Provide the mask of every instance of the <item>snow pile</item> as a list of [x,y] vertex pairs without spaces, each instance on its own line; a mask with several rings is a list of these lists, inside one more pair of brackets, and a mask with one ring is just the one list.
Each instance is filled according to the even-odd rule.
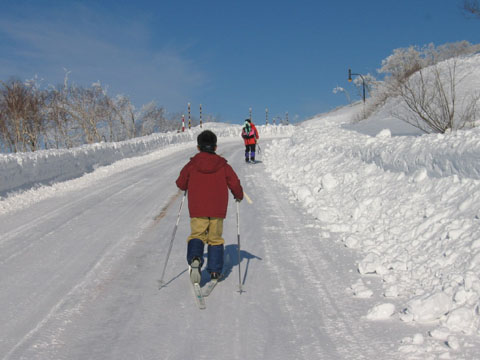
[[[342,138],[335,142],[335,152],[344,154],[352,158],[357,158],[368,163],[373,163],[384,169],[411,175],[420,170],[425,171],[431,177],[444,177],[454,175],[470,178],[480,179],[480,164],[477,151],[480,147],[480,127],[469,131],[459,131],[449,134],[438,134],[429,136],[429,143],[425,144],[425,137],[392,137],[388,129],[380,131],[374,138],[366,135],[356,137],[354,144],[344,141],[350,137],[350,132],[346,131],[339,134]],[[411,162],[412,158],[416,161]]]
[[[0,154],[0,195],[4,195],[8,192],[27,189],[40,184],[47,184],[76,178],[99,167],[111,164],[121,159],[139,156],[176,144],[180,144],[195,141],[197,136],[202,130],[210,129],[216,133],[219,138],[228,138],[242,140],[240,136],[241,126],[216,123],[205,123],[202,128],[196,127],[184,132],[173,132],[157,134],[116,143],[99,143],[66,150],[49,150],[30,153]],[[263,138],[282,135],[288,135],[294,132],[294,127],[281,125],[275,126],[264,125],[258,127]]]
[[[317,218],[325,230],[337,234],[347,247],[358,250],[363,255],[358,264],[358,272],[363,275],[378,275],[383,281],[383,296],[397,302],[397,317],[406,322],[432,324],[429,341],[439,340],[438,332],[442,333],[441,340],[453,351],[465,346],[465,335],[480,335],[480,171],[480,130],[462,131],[445,135],[391,136],[391,130],[384,130],[370,136],[346,129],[343,125],[351,120],[357,112],[362,111],[361,104],[332,112],[304,123],[291,138],[274,141],[266,150],[264,162],[272,177],[287,186],[292,197],[300,202],[311,215]],[[427,345],[413,342],[401,346],[400,350],[418,355],[427,352],[441,353],[445,351],[445,344]],[[370,310],[367,319],[389,319],[396,308],[389,302]],[[369,289],[360,282],[351,286],[352,296],[370,298]]]
[[385,304],[380,304],[373,307],[369,312],[366,317],[367,319],[372,320],[385,320],[391,317],[395,312],[395,305],[390,303],[383,303]]

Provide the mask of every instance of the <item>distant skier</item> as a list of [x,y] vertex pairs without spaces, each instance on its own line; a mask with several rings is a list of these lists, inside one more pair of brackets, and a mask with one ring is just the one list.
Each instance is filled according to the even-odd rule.
[[241,134],[245,144],[246,149],[245,150],[245,160],[248,164],[249,161],[255,162],[255,149],[258,138],[259,140],[259,135],[257,130],[255,126],[250,119],[246,119]]
[[190,217],[191,234],[188,238],[187,255],[187,261],[190,266],[190,276],[192,283],[201,283],[201,270],[203,263],[204,244],[208,244],[208,260],[207,269],[212,279],[218,279],[222,273],[224,256],[223,221],[227,214],[228,196],[229,188],[236,201],[241,201],[243,197],[243,189],[237,175],[224,158],[216,154],[217,144],[217,137],[211,130],[205,130],[197,136],[197,147],[199,151],[182,169],[176,183],[181,190],[188,191],[188,201]]

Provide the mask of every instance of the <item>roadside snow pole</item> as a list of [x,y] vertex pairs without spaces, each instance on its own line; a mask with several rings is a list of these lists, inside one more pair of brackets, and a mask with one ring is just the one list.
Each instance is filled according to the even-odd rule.
[[186,116],[182,115],[182,132],[186,131],[185,130],[185,117]]
[[167,254],[162,273],[160,281],[159,280],[160,285],[160,289],[165,286],[164,279],[164,277],[166,269],[170,254],[172,249],[173,243],[178,226],[180,218],[180,216],[183,206],[186,197],[187,191],[185,191],[183,196],[178,214],[176,223],[174,227]]
[[199,119],[200,123],[200,128],[202,128],[202,104],[200,104],[200,121]]
[[239,291],[237,291],[241,294],[243,291],[242,287],[241,274],[241,254],[240,239],[240,235],[239,216],[239,203],[237,200],[236,204],[237,210],[237,231],[238,251],[238,260],[239,280]]
[[188,103],[188,128],[191,129],[191,105],[192,104]]
[[288,110],[286,113],[286,125],[289,125],[288,114]]
[[265,109],[266,115],[266,125],[268,125],[268,108]]

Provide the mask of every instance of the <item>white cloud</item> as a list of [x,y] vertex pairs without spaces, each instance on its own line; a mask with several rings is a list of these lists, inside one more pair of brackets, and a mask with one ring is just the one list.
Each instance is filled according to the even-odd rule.
[[156,39],[152,42],[153,34],[149,27],[148,16],[133,16],[129,19],[101,14],[79,4],[73,7],[56,9],[51,12],[42,11],[41,17],[36,13],[25,14],[20,18],[0,16],[0,46],[10,55],[0,58],[0,79],[7,79],[12,76],[23,78],[30,78],[36,74],[50,83],[57,84],[63,82],[64,68],[71,70],[70,81],[86,86],[98,80],[109,87],[111,96],[120,93],[128,96],[138,105],[154,100],[168,108],[175,108],[185,103],[190,96],[201,88],[207,80],[206,75],[196,66],[195,62],[187,58],[181,49],[164,45],[169,39]]

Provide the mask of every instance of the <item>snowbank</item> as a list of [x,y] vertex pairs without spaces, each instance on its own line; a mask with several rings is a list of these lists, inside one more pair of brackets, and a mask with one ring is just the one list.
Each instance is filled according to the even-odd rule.
[[[66,150],[55,150],[39,151],[31,153],[0,154],[0,196],[13,191],[24,190],[40,184],[47,184],[76,178],[99,167],[111,164],[118,160],[143,155],[164,148],[171,145],[195,141],[198,134],[205,129],[210,129],[216,133],[219,138],[240,139],[241,126],[216,123],[205,123],[202,128],[196,127],[181,133],[173,132],[152,135],[116,143],[99,143]],[[294,132],[294,126],[285,126],[281,125],[275,126],[264,125],[257,127],[263,138],[281,135],[288,135]]]
[[[399,350],[419,355],[426,351],[446,351],[447,337],[455,335],[448,351],[457,351],[466,339],[461,337],[472,335],[479,339],[480,326],[480,133],[478,129],[442,135],[392,136],[390,129],[371,136],[346,129],[341,125],[350,121],[362,109],[360,105],[341,109],[303,123],[291,138],[276,140],[265,151],[264,162],[270,175],[289,189],[291,197],[301,203],[312,216],[316,217],[326,231],[337,234],[345,246],[358,251],[363,255],[357,266],[360,274],[380,276],[383,286],[383,296],[401,305],[394,308],[390,302],[374,308],[365,317],[373,320],[390,318],[395,310],[396,317],[406,322],[429,324],[432,329],[425,343],[405,345]],[[361,282],[352,285],[351,294],[359,298],[369,298],[372,292]],[[437,326],[446,334],[442,343],[437,347],[424,344],[439,340],[434,335]]]

